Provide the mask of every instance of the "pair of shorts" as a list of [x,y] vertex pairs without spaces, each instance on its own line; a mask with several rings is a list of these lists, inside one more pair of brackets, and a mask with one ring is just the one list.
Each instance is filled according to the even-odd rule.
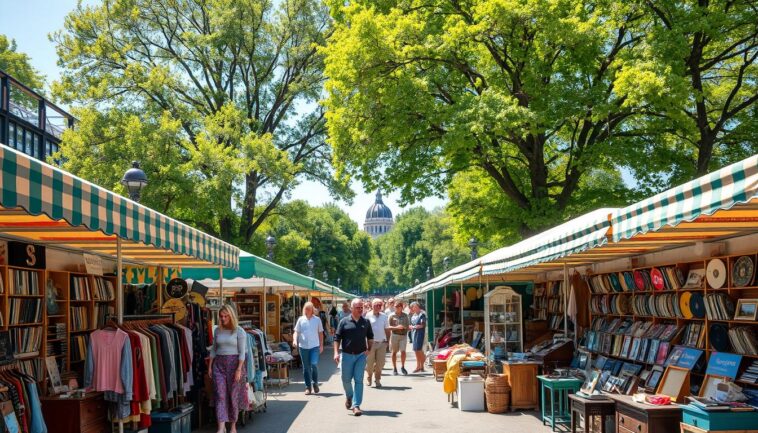
[[408,341],[408,338],[406,334],[394,334],[394,333],[390,335],[390,348],[391,352],[405,352]]

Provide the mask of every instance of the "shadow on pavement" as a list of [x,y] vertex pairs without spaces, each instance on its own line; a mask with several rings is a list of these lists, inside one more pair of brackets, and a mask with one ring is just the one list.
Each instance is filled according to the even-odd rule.
[[328,398],[332,397],[343,396],[343,394],[337,393],[330,393],[322,392],[318,394],[316,394],[313,396],[320,397]]
[[385,417],[396,418],[400,415],[402,415],[402,412],[392,411],[376,411],[364,410],[363,412],[363,416],[374,417]]
[[377,387],[373,388],[380,391],[386,390],[393,391],[403,391],[411,389],[411,387],[403,386],[382,386],[381,388],[375,388]]

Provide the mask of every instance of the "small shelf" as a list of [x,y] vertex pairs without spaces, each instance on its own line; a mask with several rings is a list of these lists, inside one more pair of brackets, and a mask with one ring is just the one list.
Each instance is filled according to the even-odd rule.
[[83,303],[89,303],[93,301],[91,300],[75,300],[73,299],[68,302],[73,303],[78,303],[76,304]]
[[73,334],[82,333],[93,332],[97,329],[92,328],[94,329],[75,330],[71,330],[70,333]]
[[7,296],[14,298],[41,298],[45,295],[34,295],[16,294],[10,294]]
[[40,356],[40,352],[26,352],[24,353],[14,354],[14,359],[29,359],[34,358]]
[[29,327],[34,326],[40,326],[44,325],[44,322],[40,322],[36,323],[23,323],[11,324],[7,325],[10,327],[14,327],[29,326]]

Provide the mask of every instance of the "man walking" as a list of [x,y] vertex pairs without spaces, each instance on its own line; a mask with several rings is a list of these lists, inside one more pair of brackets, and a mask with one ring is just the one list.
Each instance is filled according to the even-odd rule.
[[[396,300],[393,298],[389,298],[387,302],[387,306],[384,312],[387,316],[389,316],[394,313]],[[402,301],[397,301],[400,302]]]
[[388,318],[388,328],[391,332],[390,339],[390,345],[393,369],[393,375],[398,375],[398,371],[396,365],[397,353],[400,352],[401,362],[401,371],[403,375],[407,375],[408,373],[404,366],[406,359],[406,355],[407,337],[410,324],[410,318],[404,311],[404,306],[402,301],[397,301],[394,306],[395,310]]
[[383,302],[377,298],[372,301],[372,311],[367,314],[366,318],[371,324],[374,340],[370,350],[368,351],[366,369],[368,386],[371,387],[373,377],[377,388],[381,388],[381,374],[385,363],[390,330],[388,328],[388,317],[382,310]]
[[374,336],[370,322],[362,316],[363,305],[361,300],[355,298],[351,303],[351,315],[341,320],[335,333],[334,348],[334,361],[339,364],[340,360],[340,346],[342,351],[342,366],[341,375],[346,397],[345,407],[353,412],[354,416],[361,416],[362,412],[360,408],[363,395],[363,385],[362,378],[366,363],[367,352],[371,349]]

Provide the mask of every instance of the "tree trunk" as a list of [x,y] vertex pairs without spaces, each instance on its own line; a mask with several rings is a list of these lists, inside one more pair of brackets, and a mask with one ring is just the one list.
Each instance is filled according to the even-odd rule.
[[257,197],[258,177],[256,172],[251,172],[245,175],[245,194],[242,205],[242,212],[239,233],[239,238],[245,242],[249,241],[254,231],[253,224],[255,213],[255,207],[257,203]]
[[700,177],[706,175],[709,171],[709,164],[712,158],[715,138],[712,134],[702,132],[697,144],[698,152],[696,166],[696,177]]

